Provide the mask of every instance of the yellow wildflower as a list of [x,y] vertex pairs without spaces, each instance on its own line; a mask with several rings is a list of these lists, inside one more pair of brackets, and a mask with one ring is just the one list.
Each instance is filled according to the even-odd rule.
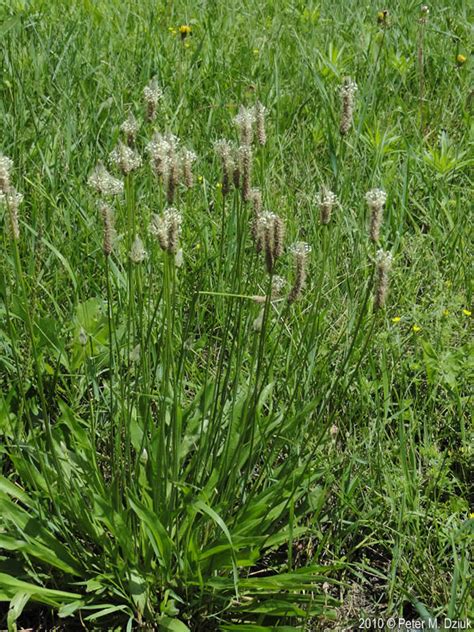
[[462,310],[464,315],[469,317],[473,314],[472,313],[470,310],[464,309]]
[[448,309],[444,309],[443,311],[443,315],[446,316],[448,316],[450,313]]
[[412,328],[413,332],[418,333],[420,330],[421,332],[421,327],[415,324]]
[[387,25],[389,12],[387,11],[389,10],[382,10],[377,12],[377,21],[379,25]]
[[456,61],[459,66],[461,66],[465,64],[467,60],[467,58],[466,56],[462,54],[458,54],[456,58]]
[[192,31],[192,30],[191,26],[187,25],[181,25],[179,28],[179,32],[181,36],[181,39],[184,39],[190,35],[191,35]]
[[220,190],[221,188],[222,190],[222,183],[220,182],[219,181],[216,185],[216,189]]
[[400,322],[401,318],[400,316],[396,316],[391,319],[393,323],[396,323]]
[[202,175],[198,175],[197,179],[199,183],[202,183],[203,181],[203,177]]

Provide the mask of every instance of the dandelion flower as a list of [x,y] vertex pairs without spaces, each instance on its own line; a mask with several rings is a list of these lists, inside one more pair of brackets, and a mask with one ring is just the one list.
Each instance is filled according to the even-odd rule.
[[414,333],[416,333],[420,332],[422,328],[419,326],[415,324],[416,325],[413,325],[412,329]]
[[472,313],[471,311],[467,309],[464,309],[462,310],[464,315],[468,317],[469,317],[473,314]]
[[382,10],[377,12],[377,21],[379,25],[384,26],[388,26],[389,11],[387,10]]
[[462,54],[458,54],[456,58],[456,63],[460,66],[461,66],[465,64],[467,60],[467,58],[466,56]]
[[178,29],[182,40],[186,39],[188,36],[192,34],[192,27],[189,25],[181,25]]
[[399,323],[401,321],[401,317],[400,316],[396,316],[391,319],[393,323]]

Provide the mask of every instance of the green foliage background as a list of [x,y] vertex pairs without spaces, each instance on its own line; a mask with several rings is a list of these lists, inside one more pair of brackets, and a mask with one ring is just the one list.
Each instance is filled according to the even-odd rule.
[[[25,194],[17,251],[5,229],[0,247],[0,435],[0,595],[11,630],[18,617],[84,616],[92,626],[154,625],[162,630],[261,629],[320,629],[350,621],[361,612],[461,618],[473,613],[469,546],[472,542],[472,347],[472,61],[469,56],[470,17],[466,1],[432,2],[426,28],[420,25],[420,4],[406,0],[384,7],[352,1],[114,2],[10,1],[1,4],[2,74],[2,152],[14,160],[13,184]],[[198,153],[195,188],[180,193],[176,204],[183,214],[184,267],[176,270],[148,233],[150,215],[165,208],[164,196],[147,163],[127,181],[125,197],[116,205],[118,240],[108,268],[104,266],[100,218],[86,179],[98,161],[107,159],[129,110],[142,115],[142,89],[155,74],[165,92],[156,123],[142,126],[136,146],[143,153],[154,128],[175,133]],[[265,205],[286,219],[287,241],[306,240],[312,247],[306,292],[298,305],[266,303],[263,331],[252,330],[261,307],[241,296],[264,295],[269,284],[263,263],[255,254],[248,231],[249,210],[234,192],[223,208],[219,165],[211,143],[221,137],[237,138],[233,120],[240,104],[253,105],[258,98],[267,107],[268,145],[255,151],[254,184],[262,189]],[[368,241],[365,192],[374,186],[388,193],[380,246],[395,256],[387,308],[377,313],[371,308],[375,246]],[[344,140],[339,136],[339,85],[348,74],[358,85],[353,131]],[[129,265],[127,219],[132,208],[149,256],[137,270]],[[324,184],[337,193],[340,203],[329,226],[321,226],[315,196]],[[366,597],[355,613],[346,607],[357,584]],[[277,273],[292,280],[292,261],[289,252],[278,263]],[[389,8],[388,27],[377,24],[377,10]],[[183,23],[192,26],[192,35],[183,40],[175,30]],[[86,349],[80,345],[80,330],[89,336]],[[420,45],[423,49],[423,75],[420,79]],[[137,362],[129,357],[138,344]]]

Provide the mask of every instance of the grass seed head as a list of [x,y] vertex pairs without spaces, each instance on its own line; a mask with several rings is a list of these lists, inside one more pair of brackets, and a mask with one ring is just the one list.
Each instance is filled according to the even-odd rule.
[[181,233],[182,215],[174,208],[169,208],[164,211],[162,215],[153,214],[150,226],[150,231],[152,235],[156,237],[162,250],[167,252],[177,254],[179,239]]
[[385,304],[388,293],[389,281],[389,274],[392,266],[393,258],[391,253],[381,249],[377,251],[376,258],[376,277],[375,300],[375,307],[378,309],[382,308]]
[[387,197],[385,192],[380,189],[372,189],[366,193],[366,200],[371,214],[370,219],[370,239],[375,242],[379,241],[381,227],[383,219],[383,210]]
[[249,201],[250,197],[252,168],[252,151],[250,145],[244,144],[239,147],[239,158],[242,193],[242,197],[245,202]]
[[253,126],[255,122],[255,113],[254,108],[245,108],[242,104],[239,109],[239,113],[234,118],[234,122],[238,128],[240,141],[240,145],[251,145],[253,138]]
[[103,225],[103,252],[106,257],[110,256],[113,248],[113,242],[115,237],[114,222],[114,216],[113,211],[109,204],[102,202],[99,207],[100,213],[102,217]]
[[130,254],[129,252],[130,260],[135,264],[139,264],[143,262],[148,256],[142,241],[138,235],[136,235],[131,247]]
[[350,77],[346,77],[340,89],[340,93],[342,101],[342,110],[340,128],[341,135],[345,135],[349,132],[352,122],[354,106],[354,97],[357,90],[357,85]]
[[153,77],[147,86],[143,90],[143,95],[146,107],[147,107],[146,116],[147,120],[150,121],[154,120],[156,117],[157,106],[163,95],[163,92],[159,85],[156,77]]
[[0,193],[8,193],[10,186],[10,181],[11,171],[13,167],[13,161],[5,155],[0,154]]
[[194,152],[188,149],[183,149],[181,153],[181,160],[183,175],[183,179],[184,183],[187,188],[192,188],[194,181],[192,169],[193,164],[196,160],[197,156]]
[[124,143],[120,141],[113,151],[110,154],[110,161],[125,175],[127,175],[141,166],[142,162],[140,155]]
[[328,189],[324,187],[320,192],[318,196],[318,202],[320,210],[320,222],[325,225],[330,223],[332,212],[334,206],[337,202],[337,196],[333,192]]
[[231,182],[233,178],[235,164],[232,154],[232,145],[227,139],[220,139],[214,143],[214,148],[221,160],[222,170],[222,193],[224,196],[228,194],[230,190]]
[[121,124],[120,129],[125,136],[127,140],[128,146],[134,146],[136,138],[139,128],[139,123],[131,111],[126,120]]
[[267,271],[272,274],[276,260],[283,252],[283,247],[285,228],[283,220],[277,215],[271,212],[266,212],[259,215],[256,219],[255,240],[257,252],[263,250],[265,254],[265,259]]
[[0,191],[0,204],[5,205],[8,213],[10,234],[13,240],[18,241],[20,236],[19,221],[19,207],[25,197],[14,188],[10,186],[7,192]]
[[106,197],[122,194],[124,186],[122,181],[115,178],[110,174],[102,163],[99,163],[95,168],[91,175],[89,176],[88,183],[90,187],[100,194]]
[[311,251],[311,247],[305,242],[296,242],[290,247],[290,251],[293,255],[295,267],[295,280],[288,296],[288,301],[290,304],[295,302],[301,297],[306,281],[308,256]]

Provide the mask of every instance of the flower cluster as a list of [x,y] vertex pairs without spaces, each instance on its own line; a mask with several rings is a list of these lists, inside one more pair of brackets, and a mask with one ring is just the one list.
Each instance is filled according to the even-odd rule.
[[320,220],[322,224],[329,224],[331,218],[332,212],[334,206],[337,202],[337,196],[331,191],[325,188],[323,188],[320,192],[317,198],[320,210]]
[[346,77],[340,89],[340,93],[342,101],[342,110],[340,128],[340,132],[343,136],[347,134],[351,127],[354,107],[354,97],[357,90],[357,85],[350,77]]
[[89,186],[98,193],[106,197],[109,197],[121,194],[123,191],[124,186],[122,181],[113,177],[107,170],[103,164],[100,161],[89,177],[88,182]]
[[383,218],[383,210],[387,197],[386,193],[380,189],[372,189],[366,193],[366,200],[371,214],[370,221],[370,237],[372,241],[377,242],[380,236],[380,230]]
[[167,208],[161,216],[157,214],[153,214],[150,226],[150,231],[153,236],[156,237],[162,250],[174,254],[177,252],[180,233],[181,233],[182,215],[174,208]]

